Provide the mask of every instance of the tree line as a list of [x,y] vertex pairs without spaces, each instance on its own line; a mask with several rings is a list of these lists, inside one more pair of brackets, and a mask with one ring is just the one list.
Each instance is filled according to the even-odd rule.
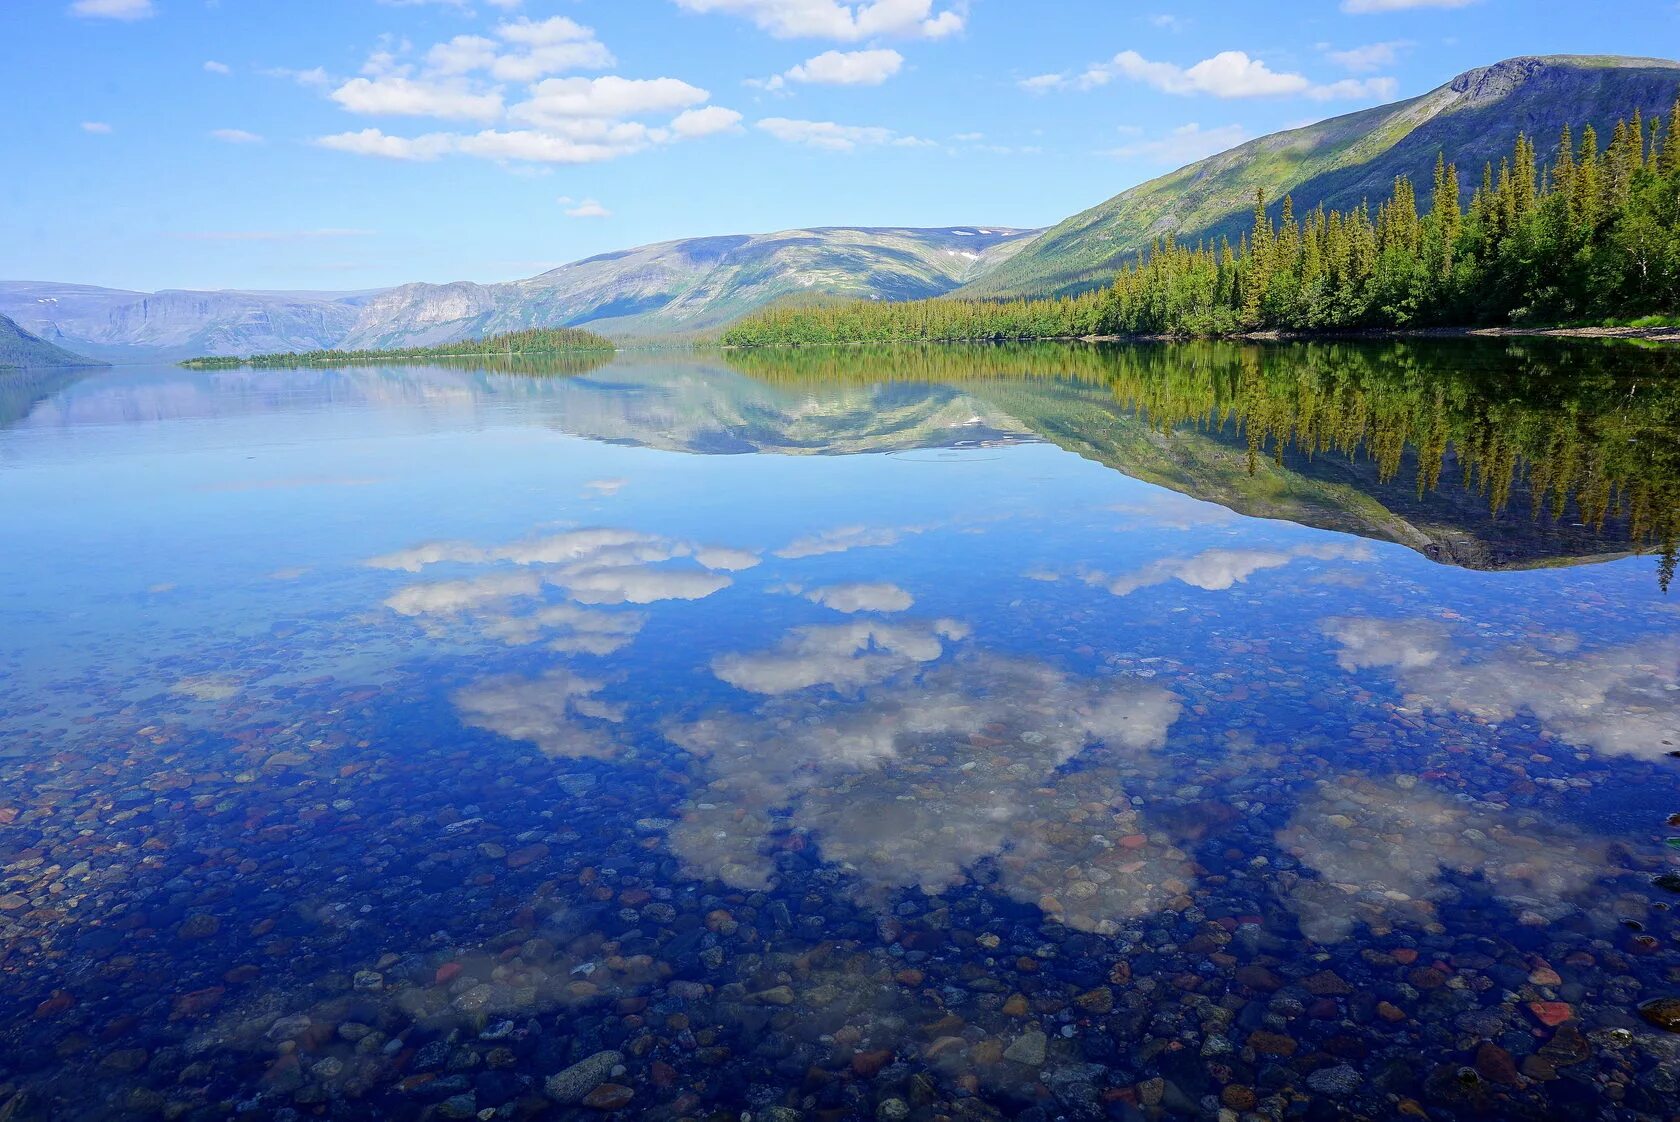
[[611,352],[616,349],[613,341],[596,333],[576,328],[537,328],[494,335],[476,340],[464,340],[423,347],[411,347],[376,350],[322,350],[265,354],[246,357],[219,356],[191,358],[179,365],[197,369],[221,369],[245,366],[278,367],[372,363],[401,359],[505,358],[579,352]]
[[1301,215],[1287,196],[1274,219],[1263,192],[1256,195],[1252,230],[1237,241],[1188,245],[1164,238],[1120,270],[1111,285],[1078,295],[992,302],[946,298],[900,303],[849,301],[765,309],[730,326],[721,341],[734,346],[875,342],[985,341],[1103,336],[1221,336],[1263,331],[1312,332],[1486,325],[1632,322],[1680,314],[1680,106],[1678,99],[1668,121],[1619,120],[1606,144],[1590,125],[1576,138],[1567,127],[1545,160],[1523,134],[1498,166],[1486,165],[1466,207],[1457,166],[1438,156],[1426,207],[1409,177],[1398,177],[1387,199],[1346,212],[1318,208]]

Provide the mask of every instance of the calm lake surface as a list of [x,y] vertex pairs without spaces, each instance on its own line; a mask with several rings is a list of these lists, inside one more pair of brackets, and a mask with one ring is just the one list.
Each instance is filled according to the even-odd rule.
[[747,1118],[1667,1118],[1679,1081],[1680,966],[1680,590],[1666,592],[1680,520],[1680,359],[1632,347],[1452,343],[637,354],[500,370],[467,365],[193,372],[156,366],[0,379],[0,1119]]

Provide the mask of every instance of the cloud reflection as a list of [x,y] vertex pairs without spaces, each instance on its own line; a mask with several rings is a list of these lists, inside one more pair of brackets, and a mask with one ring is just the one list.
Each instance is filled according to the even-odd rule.
[[943,640],[959,641],[968,635],[967,625],[951,620],[939,620],[932,623],[889,624],[870,621],[796,628],[777,647],[761,653],[720,655],[710,663],[716,677],[745,691],[762,694],[783,694],[818,686],[829,686],[842,691],[854,690],[879,681],[916,664],[934,662],[944,654]]
[[1287,885],[1284,896],[1308,937],[1324,944],[1343,940],[1362,924],[1381,935],[1398,925],[1430,928],[1446,908],[1471,892],[1485,891],[1529,921],[1551,922],[1565,916],[1593,881],[1607,872],[1608,845],[1566,827],[1520,820],[1515,816],[1469,807],[1426,790],[1364,780],[1326,785],[1305,801],[1278,837],[1279,844],[1319,875]]
[[909,610],[914,604],[914,599],[908,592],[894,584],[882,582],[852,582],[812,589],[804,594],[807,600],[843,613],[894,613]]
[[608,726],[624,721],[624,708],[604,702],[596,697],[605,684],[557,667],[534,679],[515,676],[490,679],[458,691],[453,699],[464,724],[535,744],[547,756],[566,759],[609,759],[618,753],[622,747]]
[[1296,547],[1288,550],[1262,550],[1215,548],[1187,557],[1156,561],[1133,573],[1111,577],[1098,571],[1085,574],[1086,583],[1103,587],[1116,596],[1125,596],[1141,589],[1175,581],[1207,591],[1227,590],[1261,571],[1284,567],[1299,559],[1369,561],[1375,556],[1367,546],[1328,543]]
[[[903,667],[896,678],[849,700],[809,693],[773,699],[752,713],[725,712],[668,730],[670,739],[700,760],[705,781],[670,840],[691,869],[743,889],[766,888],[775,873],[771,841],[780,824],[805,831],[821,844],[824,857],[848,868],[865,896],[913,885],[933,894],[968,880],[976,863],[994,858],[1003,889],[1065,923],[1090,930],[1112,931],[1117,920],[1159,907],[1184,857],[1163,847],[1119,846],[1118,839],[1138,833],[1136,813],[1113,775],[1099,771],[1161,744],[1180,712],[1179,700],[1165,689],[1133,679],[1084,680],[1039,663],[976,653],[921,673]],[[1091,769],[1061,777],[1057,771],[1081,753],[1091,753]],[[1095,799],[1112,808],[1093,817],[1088,809]]]
[[1341,617],[1324,620],[1322,627],[1342,647],[1336,658],[1345,670],[1387,669],[1410,698],[1436,711],[1465,713],[1488,722],[1507,722],[1522,713],[1531,714],[1546,731],[1568,743],[1614,754],[1656,758],[1680,748],[1680,638],[1662,638],[1644,643],[1577,651],[1568,638],[1548,644],[1512,643],[1475,658],[1452,631],[1436,621]]

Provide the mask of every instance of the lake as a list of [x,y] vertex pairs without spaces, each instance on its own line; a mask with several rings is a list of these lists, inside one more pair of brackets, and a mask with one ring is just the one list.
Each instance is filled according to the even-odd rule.
[[1680,590],[1669,590],[1680,518],[1680,358],[1628,345],[1497,342],[645,352],[547,362],[196,372],[160,367],[0,375],[0,379],[0,1119],[749,1118],[1653,1118],[1670,1116],[1680,1078],[1680,671]]

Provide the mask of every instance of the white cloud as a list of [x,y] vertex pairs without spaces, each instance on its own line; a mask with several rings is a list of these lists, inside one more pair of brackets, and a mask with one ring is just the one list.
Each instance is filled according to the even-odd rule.
[[473,134],[432,133],[410,138],[388,135],[375,128],[318,138],[317,145],[354,154],[410,161],[430,161],[446,155],[463,155],[498,161],[579,165],[607,161],[640,152],[652,146],[705,135],[733,126],[740,116],[731,111],[707,109],[678,115],[670,127],[653,127],[634,121],[552,119],[539,128],[515,130],[486,130]]
[[[351,238],[372,236],[376,231],[363,229],[341,228],[317,228],[297,230],[234,230],[200,231],[170,235],[187,240],[243,242],[258,241],[294,241]],[[367,481],[355,480],[356,484]]]
[[915,147],[930,143],[913,136],[904,136],[884,127],[845,125],[833,122],[792,119],[776,117],[759,120],[757,127],[786,142],[803,144],[830,151],[847,152],[854,150],[861,145]]
[[450,138],[454,152],[492,160],[536,163],[581,164],[601,162],[642,151],[657,139],[647,126],[632,122],[572,122],[543,129],[505,131],[489,130],[472,135]]
[[[557,201],[565,210],[567,216],[575,218],[607,218],[612,216],[612,212],[597,200],[593,199],[576,200],[568,196],[562,196]],[[616,493],[616,487],[611,489],[600,489],[593,483],[588,485],[592,488],[596,488],[599,495],[610,495]],[[623,481],[615,481],[620,487]]]
[[212,61],[203,62],[203,69],[207,72],[222,75],[227,75],[231,73],[231,69],[227,64],[217,61]]
[[497,81],[529,82],[570,70],[603,69],[617,62],[612,53],[597,39],[594,30],[563,16],[537,21],[525,18],[496,25],[493,38],[475,34],[463,34],[433,46],[423,55],[425,74],[437,76],[457,76],[480,72]]
[[[496,25],[493,35],[460,34],[417,55],[407,42],[389,44],[368,57],[361,76],[341,83],[330,96],[345,109],[361,114],[422,116],[446,122],[475,121],[490,126],[476,133],[437,131],[414,137],[393,136],[373,128],[319,138],[316,144],[345,152],[401,160],[432,160],[447,155],[464,155],[506,163],[537,164],[581,164],[612,160],[656,146],[731,131],[740,125],[739,113],[707,104],[709,92],[675,78],[545,77],[567,69],[605,67],[615,61],[591,29],[563,16],[540,20],[524,18]],[[509,104],[505,99],[508,82],[527,84],[527,97]],[[273,71],[300,81],[313,81],[318,72]],[[663,123],[640,118],[670,117]]]
[[318,67],[305,70],[296,70],[288,68],[274,67],[262,71],[267,76],[287,79],[307,88],[323,88],[332,84],[332,80],[324,68]]
[[388,135],[377,129],[369,128],[356,132],[349,132],[321,137],[315,143],[322,147],[352,154],[408,161],[430,161],[455,150],[456,137],[445,134],[431,134],[410,138]]
[[494,64],[498,55],[498,44],[493,40],[477,35],[459,35],[446,42],[431,46],[425,57],[427,68],[440,74],[457,75],[488,68]]
[[110,134],[113,131],[112,126],[105,122],[87,121],[83,121],[80,126],[83,131],[91,134],[102,135]]
[[[468,14],[472,13],[472,0],[376,0],[382,5],[394,7],[415,7],[433,5],[458,9]],[[484,0],[492,6],[506,10],[518,9],[524,0]]]
[[846,52],[832,50],[816,56],[791,68],[785,75],[788,80],[809,84],[846,85],[880,85],[901,71],[905,58],[898,52],[889,48]]
[[750,19],[756,26],[779,38],[822,38],[851,42],[889,36],[937,39],[962,31],[966,23],[962,3],[936,10],[934,0],[869,0],[859,3],[842,3],[837,0],[674,0],[679,7],[693,12],[734,14]]
[[555,17],[540,21],[525,19],[499,25],[496,30],[497,36],[516,47],[514,51],[496,56],[488,65],[492,77],[506,81],[533,81],[541,77],[575,69],[602,69],[614,65],[616,58],[596,37],[593,30],[564,17]]
[[531,87],[531,99],[513,107],[508,116],[517,122],[539,125],[551,125],[558,121],[581,119],[613,119],[686,110],[709,100],[709,92],[674,78],[638,79],[607,76],[598,78],[557,78],[545,80]]
[[1328,52],[1327,57],[1336,64],[1354,73],[1366,73],[1396,64],[1402,53],[1414,45],[1410,40],[1396,40],[1371,44],[1348,49]]
[[1306,92],[1308,97],[1317,101],[1342,100],[1392,100],[1397,94],[1398,84],[1396,79],[1389,77],[1378,77],[1366,79],[1344,79],[1337,82],[1315,86]]
[[1273,71],[1262,61],[1240,51],[1225,51],[1185,68],[1173,63],[1152,61],[1128,49],[1107,62],[1092,65],[1075,78],[1065,73],[1050,73],[1028,78],[1018,83],[1026,91],[1039,94],[1063,88],[1096,89],[1121,78],[1141,82],[1163,92],[1183,96],[1203,94],[1228,99],[1292,95],[1304,95],[1316,101],[1392,97],[1398,85],[1393,78],[1348,79],[1328,84],[1315,84],[1299,73]]
[[1142,82],[1164,92],[1181,95],[1208,94],[1222,98],[1240,98],[1301,93],[1309,89],[1312,83],[1299,74],[1273,72],[1264,62],[1239,51],[1222,52],[1186,68],[1170,63],[1147,60],[1136,52],[1127,50],[1117,55],[1108,63],[1092,67],[1080,78],[1080,84],[1087,88],[1105,84],[1119,76]]
[[367,115],[398,115],[431,117],[452,120],[492,121],[500,117],[504,109],[501,93],[493,91],[476,91],[465,83],[448,79],[414,79],[398,75],[387,75],[376,78],[355,78],[343,84],[331,94],[332,99],[351,112]]
[[157,14],[151,0],[76,0],[69,6],[72,14],[87,18],[105,18],[129,21],[149,18]]
[[1343,0],[1341,11],[1352,14],[1368,14],[1430,8],[1451,9],[1466,7],[1476,2],[1476,0]]
[[676,116],[670,124],[670,132],[678,138],[690,139],[739,130],[742,115],[738,112],[718,106],[707,106],[702,108],[688,110]]
[[261,143],[264,138],[258,134],[244,130],[228,128],[212,130],[209,136],[227,143],[238,144],[252,144]]
[[1018,83],[1023,89],[1033,93],[1044,93],[1054,89],[1064,88],[1072,83],[1066,73],[1048,73],[1034,76],[1022,80]]
[[1206,129],[1193,122],[1174,129],[1165,136],[1151,140],[1140,140],[1111,149],[1110,154],[1123,158],[1136,158],[1176,167],[1188,164],[1238,145],[1248,138],[1248,133],[1242,126],[1233,124]]

